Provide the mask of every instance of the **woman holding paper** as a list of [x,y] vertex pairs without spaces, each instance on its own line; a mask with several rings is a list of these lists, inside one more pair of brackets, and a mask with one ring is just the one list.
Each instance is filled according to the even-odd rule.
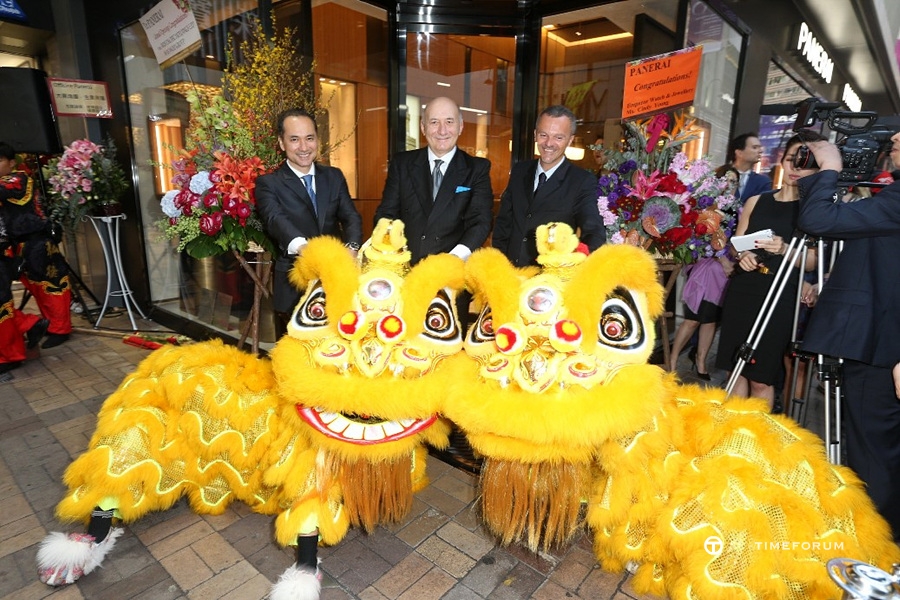
[[[736,253],[738,262],[725,295],[716,367],[730,371],[736,366],[738,350],[748,338],[797,225],[799,192],[797,180],[814,173],[819,169],[796,169],[793,161],[798,149],[807,141],[814,141],[825,138],[811,132],[804,132],[803,136],[795,135],[788,140],[781,162],[784,182],[779,190],[748,198],[735,231],[736,237],[769,229],[774,233],[771,237],[762,236],[754,242],[754,248]],[[778,376],[785,350],[790,340],[798,278],[793,272],[788,278],[786,285],[752,356],[746,362],[732,391],[736,396],[752,396],[766,399],[771,409],[774,403],[774,385]],[[805,270],[814,270],[816,262],[815,250],[807,252]]]

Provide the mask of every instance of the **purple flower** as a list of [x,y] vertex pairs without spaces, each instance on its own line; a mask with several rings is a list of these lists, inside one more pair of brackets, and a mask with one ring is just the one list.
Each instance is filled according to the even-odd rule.
[[636,169],[637,165],[636,160],[630,159],[619,166],[618,172],[624,175]]
[[679,224],[681,215],[678,205],[669,198],[659,196],[648,199],[643,207],[642,218],[651,218],[660,233],[664,233],[673,227]]

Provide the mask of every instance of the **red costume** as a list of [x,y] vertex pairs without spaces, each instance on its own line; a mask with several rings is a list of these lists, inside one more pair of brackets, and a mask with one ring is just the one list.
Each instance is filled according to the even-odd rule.
[[[42,215],[36,200],[35,184],[31,177],[21,171],[14,171],[9,175],[0,178],[0,206],[8,231],[11,248],[8,253],[23,260],[21,279],[26,288],[34,297],[42,314],[50,321],[47,332],[51,334],[66,335],[72,331],[70,308],[71,294],[67,264],[49,233],[49,223]],[[10,289],[6,283],[4,295]],[[13,278],[15,274],[9,273],[9,279]]]

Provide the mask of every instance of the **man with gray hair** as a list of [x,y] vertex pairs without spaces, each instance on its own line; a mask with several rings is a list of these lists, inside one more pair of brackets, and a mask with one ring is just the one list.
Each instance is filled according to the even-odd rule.
[[515,266],[536,265],[537,252],[535,232],[538,226],[553,222],[563,222],[569,224],[590,251],[594,251],[606,241],[605,229],[597,205],[597,179],[592,173],[573,164],[565,158],[565,150],[573,141],[576,128],[576,118],[572,111],[560,104],[543,109],[537,120],[534,135],[539,158],[515,164],[512,169],[507,187],[502,196],[492,239],[492,245],[502,251]]

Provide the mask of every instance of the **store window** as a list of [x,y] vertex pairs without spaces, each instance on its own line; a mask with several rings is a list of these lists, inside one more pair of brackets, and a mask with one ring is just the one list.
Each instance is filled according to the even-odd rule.
[[[185,96],[190,89],[210,96],[220,90],[229,42],[236,48],[255,28],[251,25],[259,16],[257,0],[220,0],[192,5],[202,36],[202,48],[182,62],[161,71],[139,22],[121,29],[125,79],[135,163],[138,176],[139,210],[142,224],[151,302],[159,308],[200,323],[222,335],[239,338],[248,319],[253,299],[254,284],[231,254],[196,260],[177,250],[176,242],[165,239],[157,225],[164,217],[159,200],[171,186],[171,171],[160,166],[171,162],[183,144],[193,116]],[[375,209],[365,205],[380,198],[387,162],[387,19],[385,11],[351,0],[317,3],[313,10],[313,52],[316,59],[316,93],[326,106],[326,122],[318,123],[323,146],[330,150],[319,159],[342,169],[368,227]],[[301,15],[299,1],[275,2],[276,27],[296,27]],[[260,341],[265,344],[274,342],[270,303],[264,299],[260,324]],[[256,260],[259,255],[244,255],[249,260]]]
[[606,147],[615,147],[622,139],[621,119],[625,63],[637,57],[650,56],[679,48],[675,38],[677,3],[665,0],[647,1],[627,0],[571,12],[548,16],[543,19],[538,111],[552,104],[563,104],[573,110],[579,122],[574,142],[566,156],[576,164],[592,171],[598,168],[591,152],[584,149],[601,138]]
[[[365,238],[370,234],[375,210],[380,200],[387,172],[388,156],[388,27],[386,11],[356,0],[317,1],[312,6],[313,48],[317,76],[317,92],[327,111],[327,123],[319,123],[320,131],[326,130],[326,143],[332,148],[325,160],[331,165],[340,168],[346,177],[350,191],[362,216]],[[281,5],[299,5],[300,1],[275,4],[280,15]]]
[[743,36],[706,3],[701,0],[690,0],[686,31],[686,46],[703,45],[703,54],[692,114],[703,123],[705,133],[708,137],[708,142],[704,143],[703,153],[712,157],[713,164],[724,164],[727,160],[727,148],[731,135],[730,131],[738,85],[738,76],[744,40]]

